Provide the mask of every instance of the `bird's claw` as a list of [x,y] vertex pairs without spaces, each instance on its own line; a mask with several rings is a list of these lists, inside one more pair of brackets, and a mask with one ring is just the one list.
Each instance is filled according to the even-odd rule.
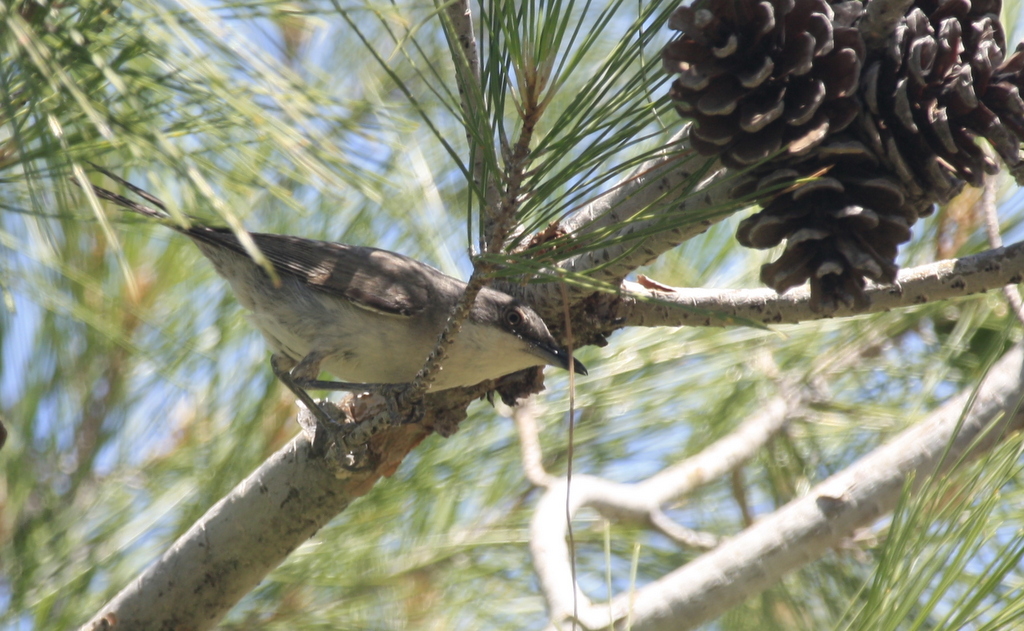
[[417,394],[415,388],[408,383],[400,384],[382,384],[373,392],[384,398],[391,423],[393,427],[420,422],[425,415],[425,411],[422,396]]
[[[276,374],[296,395],[306,406],[311,417],[300,423],[311,442],[313,455],[321,457],[335,451],[350,455],[364,446],[375,435],[386,429],[421,421],[426,414],[421,391],[408,383],[395,383],[362,384],[313,380],[308,378],[309,372],[302,370],[298,371],[302,378],[296,378],[294,369],[302,366],[301,362],[289,373],[286,363],[278,361],[272,356],[272,365]],[[335,406],[328,401],[316,403],[306,394],[306,389],[347,390],[351,392],[368,392],[384,399],[386,415],[383,419],[379,414],[360,422],[348,424],[338,423],[322,408]],[[348,471],[352,468],[343,465]]]
[[310,443],[310,454],[312,458],[323,460],[334,469],[336,477],[343,477],[351,473],[371,468],[371,455],[365,445],[348,445],[346,441],[354,425],[331,420],[324,422],[320,416],[345,418],[346,414],[337,404],[328,400],[323,400],[317,403],[317,411],[307,408],[302,408],[297,418],[299,424]]

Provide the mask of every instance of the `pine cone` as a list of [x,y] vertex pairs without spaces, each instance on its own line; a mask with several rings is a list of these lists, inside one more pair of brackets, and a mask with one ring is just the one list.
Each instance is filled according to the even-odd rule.
[[908,186],[915,196],[926,195],[939,202],[946,201],[959,191],[963,181],[979,187],[985,174],[997,173],[999,166],[975,141],[979,136],[987,139],[1007,164],[1017,165],[1024,128],[1020,117],[1024,110],[1018,91],[1021,61],[1004,66],[1005,38],[999,19],[1000,0],[917,0],[889,38],[887,50],[867,62],[862,80],[862,92],[869,114],[860,118],[862,136]]
[[852,25],[863,10],[859,0],[831,4],[825,0],[698,0],[693,6],[678,7],[669,20],[669,27],[682,32],[663,49],[663,62],[667,72],[679,74],[669,93],[682,117],[696,121],[691,134],[692,146],[704,155],[719,156],[726,167],[741,168],[755,164],[785,149],[784,156],[805,157],[828,136],[848,126],[859,112],[855,97],[865,48],[859,33]]
[[[923,207],[908,196],[905,188],[897,178],[879,174],[877,161],[870,150],[859,142],[847,139],[833,139],[817,151],[819,159],[776,171],[761,179],[756,186],[762,192],[769,192],[774,188],[785,187],[758,213],[741,222],[737,232],[737,240],[746,247],[768,249],[786,241],[785,252],[775,261],[761,267],[761,281],[781,293],[810,279],[812,311],[834,312],[841,304],[858,309],[864,309],[869,302],[864,292],[866,277],[883,284],[894,282],[898,269],[895,263],[898,245],[910,239],[910,226],[931,206]],[[823,171],[824,175],[803,183],[794,181]]]
[[1012,138],[993,143],[1020,185],[1024,185],[1024,160],[1021,159],[1020,146],[1024,138],[1024,102],[1020,93],[1024,88],[1024,43],[1018,45],[1016,51],[993,71],[982,96],[985,105],[1012,134]]

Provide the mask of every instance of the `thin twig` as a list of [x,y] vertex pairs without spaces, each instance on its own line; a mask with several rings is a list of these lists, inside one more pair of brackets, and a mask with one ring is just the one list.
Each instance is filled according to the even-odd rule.
[[[531,141],[541,113],[536,107],[527,107],[524,111],[520,134],[507,160],[503,192],[492,194],[488,187],[483,212],[484,219],[487,223],[484,238],[484,253],[498,253],[503,249],[507,238],[514,226],[521,199],[522,187],[528,167]],[[447,351],[460,331],[462,324],[468,316],[478,295],[496,266],[476,257],[473,262],[474,269],[461,300],[452,313],[433,350],[416,376],[409,397],[414,400],[423,395],[436,377],[447,355]],[[481,91],[478,52],[472,25],[472,13],[466,0],[459,0],[447,8],[446,15],[453,25],[460,46],[451,48],[461,52],[453,58],[457,65],[467,65],[475,82],[474,86],[460,85],[462,101],[467,126],[472,124],[479,103],[471,96]],[[484,163],[474,163],[474,178],[483,177]],[[490,187],[489,183],[477,181],[477,185]],[[480,157],[482,149],[475,147],[475,154]],[[467,72],[456,76],[465,77]],[[475,172],[478,165],[482,171]]]
[[[575,402],[574,391],[575,381],[572,330],[568,296],[564,283],[562,287],[563,301],[563,323],[569,355],[569,402],[567,458],[565,514],[567,535],[568,535],[572,585],[576,585],[577,579],[576,554],[574,534],[572,524],[573,511],[570,499],[573,468],[575,417]],[[577,621],[579,606],[578,594],[573,589],[573,606],[572,627],[574,631],[577,627]]]
[[[996,176],[988,175],[985,179],[982,195],[979,201],[984,219],[989,243],[992,248],[1000,248],[1003,244],[998,216],[997,194],[998,190],[998,180]],[[1013,285],[1006,285],[1002,290],[1010,307],[1019,321],[1024,324],[1024,302],[1017,287]]]
[[741,467],[736,469],[732,472],[730,482],[733,496],[741,512],[741,516],[744,527],[748,527],[754,523],[754,519],[750,510],[748,499],[745,486],[745,478],[742,466]]
[[650,511],[650,525],[656,530],[669,538],[679,545],[687,548],[701,550],[709,550],[719,545],[721,538],[711,533],[697,531],[680,525],[670,519],[661,509]]
[[[481,92],[481,75],[478,43],[476,39],[471,9],[468,0],[457,0],[446,6],[445,14],[451,25],[457,47],[453,47],[453,62],[464,69],[463,73],[456,73],[462,110],[465,117],[467,145],[473,158],[472,173],[475,184],[483,189],[483,204],[485,208],[497,208],[499,201],[499,192],[493,178],[486,177],[485,148],[476,143],[469,127],[474,120],[478,120],[482,104],[479,99]],[[463,76],[473,78],[475,85],[465,85],[462,80]],[[484,234],[489,233],[485,227]]]
[[543,488],[548,488],[556,479],[546,471],[543,465],[543,454],[539,438],[539,430],[537,424],[537,412],[538,404],[535,397],[531,397],[521,403],[513,409],[513,417],[520,441],[522,465],[525,477],[534,485]]

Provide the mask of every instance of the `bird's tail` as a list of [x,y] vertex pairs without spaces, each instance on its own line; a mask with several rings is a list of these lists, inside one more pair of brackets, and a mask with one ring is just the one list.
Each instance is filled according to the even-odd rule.
[[98,197],[112,202],[123,208],[142,215],[165,220],[170,218],[165,205],[160,199],[100,166],[90,163],[92,167],[124,186],[147,201],[153,204],[156,208],[142,204],[89,182],[80,182],[75,178],[71,179],[78,185],[88,185]]

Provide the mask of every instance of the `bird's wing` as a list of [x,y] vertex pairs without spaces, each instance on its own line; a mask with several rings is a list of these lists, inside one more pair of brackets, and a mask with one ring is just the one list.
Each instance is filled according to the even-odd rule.
[[[429,266],[402,255],[379,249],[320,241],[285,235],[250,233],[258,248],[280,273],[295,277],[317,290],[346,299],[363,308],[394,315],[415,316],[439,298],[433,291],[458,291],[462,283]],[[195,226],[185,231],[189,236],[249,256],[235,234],[228,229]]]
[[[368,247],[352,246],[285,235],[249,233],[259,249],[279,272],[297,278],[312,288],[343,298],[362,308],[398,316],[415,316],[444,295],[462,293],[465,284],[429,266],[399,254]],[[166,207],[161,200],[102,167],[93,164],[96,169],[119,182],[157,207],[152,208],[95,185],[89,184],[98,196],[139,214],[167,220]],[[174,229],[202,242],[231,250],[248,258],[249,254],[231,229],[206,226],[197,221],[189,228],[168,224]]]

